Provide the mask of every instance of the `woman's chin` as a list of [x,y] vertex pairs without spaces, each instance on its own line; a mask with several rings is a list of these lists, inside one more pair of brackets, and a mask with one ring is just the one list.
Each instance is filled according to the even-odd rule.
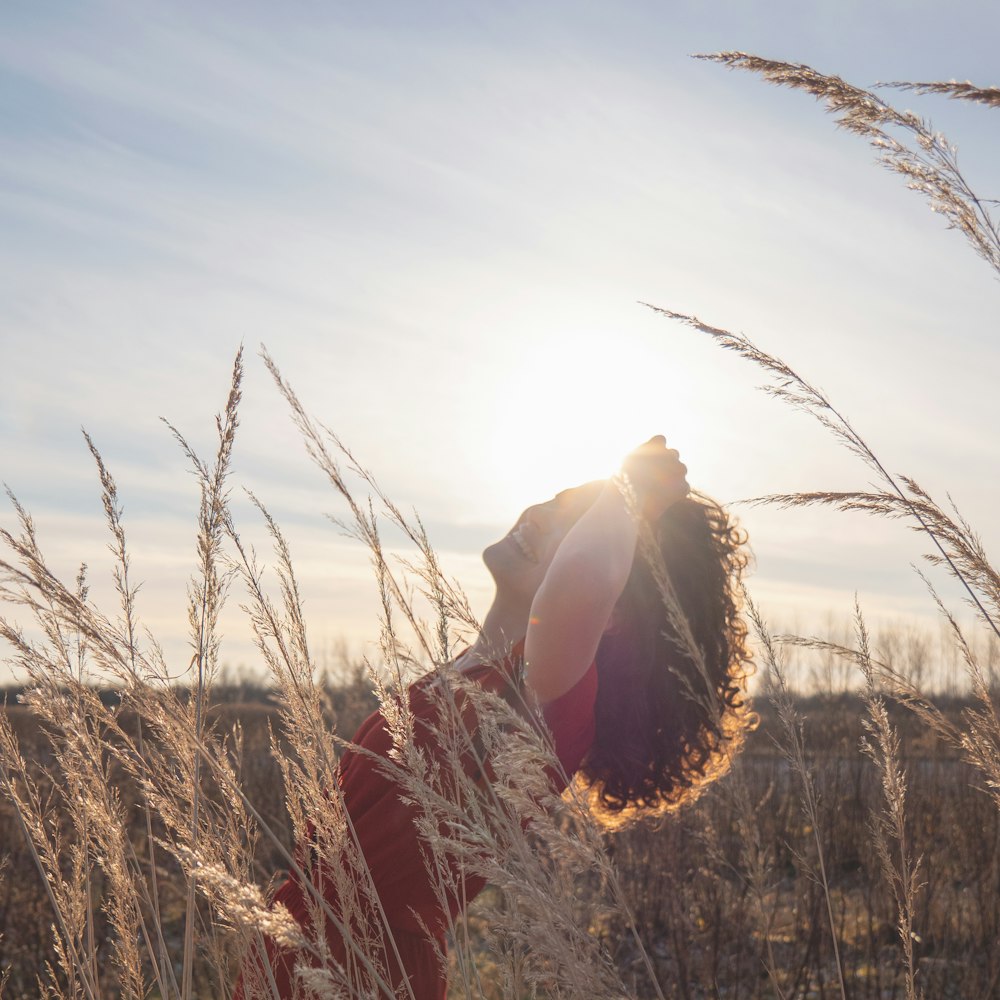
[[530,601],[538,587],[541,575],[538,566],[529,562],[509,539],[505,538],[487,547],[482,554],[483,562],[495,582],[498,596],[516,596],[526,598]]
[[483,550],[482,555],[482,561],[489,572],[496,578],[497,569],[502,566],[504,559],[502,550],[504,543],[503,539],[490,545]]

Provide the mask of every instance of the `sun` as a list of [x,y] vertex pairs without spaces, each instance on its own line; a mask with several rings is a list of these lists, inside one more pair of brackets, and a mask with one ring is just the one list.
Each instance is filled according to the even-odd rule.
[[[491,411],[497,417],[484,431],[485,453],[492,467],[484,475],[498,478],[496,499],[508,503],[511,512],[548,497],[563,488],[615,474],[627,452],[655,434],[664,433],[670,446],[678,448],[685,459],[699,450],[702,428],[688,417],[690,380],[676,364],[669,364],[663,351],[642,343],[631,343],[627,349],[606,334],[594,332],[534,337],[517,355],[509,370],[499,372]],[[517,387],[513,399],[509,386]],[[696,474],[698,466],[688,463]]]

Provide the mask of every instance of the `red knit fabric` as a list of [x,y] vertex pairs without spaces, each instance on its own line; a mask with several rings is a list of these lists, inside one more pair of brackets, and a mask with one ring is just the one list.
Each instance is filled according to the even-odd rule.
[[[408,977],[416,1000],[443,1000],[446,990],[444,933],[448,923],[428,874],[414,824],[417,808],[400,800],[400,788],[372,756],[386,758],[392,742],[384,719],[376,711],[361,725],[352,742],[370,752],[345,751],[340,764],[340,783],[343,797],[403,964],[401,970],[387,941],[385,951],[391,984],[398,989]],[[575,686],[561,697],[543,707],[543,717],[553,736],[556,754],[567,776],[577,771],[594,738],[594,705],[597,689],[597,670],[593,664]],[[432,728],[439,713],[432,672],[409,688],[409,703],[415,719],[414,742],[433,760],[437,749]],[[497,694],[510,689],[522,666],[522,644],[518,644],[504,661],[481,665],[464,672],[464,677]],[[293,969],[299,953],[283,950],[268,940],[266,948],[282,1000],[295,996]],[[274,901],[283,903],[303,927],[310,927],[308,895],[294,875],[279,888]],[[448,908],[452,919],[486,884],[478,877],[466,876],[458,893],[448,897]],[[328,919],[325,933],[333,956],[341,965],[349,961],[343,938]],[[261,975],[260,957],[252,950],[245,962],[234,1000],[243,1000],[243,980],[252,966]],[[474,726],[475,719],[459,699],[464,723]],[[556,792],[566,787],[561,776],[550,775]],[[469,774],[477,773],[471,753],[463,765]],[[322,879],[323,864],[314,866],[313,880]],[[336,912],[337,904],[327,893],[327,900]]]

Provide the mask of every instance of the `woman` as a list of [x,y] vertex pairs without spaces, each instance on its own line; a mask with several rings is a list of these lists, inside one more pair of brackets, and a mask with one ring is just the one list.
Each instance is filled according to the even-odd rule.
[[[744,539],[714,502],[690,496],[685,466],[659,435],[627,456],[620,479],[573,488],[525,511],[505,538],[487,548],[482,557],[496,584],[496,594],[475,643],[452,664],[467,681],[544,720],[560,767],[548,770],[554,792],[562,792],[573,775],[610,825],[677,806],[722,771],[739,744],[746,716],[741,692],[749,659],[734,592],[746,563]],[[452,919],[484,885],[484,878],[452,871],[458,863],[447,858],[437,880],[427,874],[433,851],[417,831],[421,813],[404,787],[392,726],[377,712],[363,724],[340,764],[340,790],[352,839],[361,849],[352,860],[323,858],[314,844],[300,845],[299,861],[311,884],[293,875],[275,895],[305,930],[323,925],[327,956],[283,949],[269,939],[247,959],[237,994],[290,997],[317,965],[335,966],[343,980],[418,1000],[440,1000],[445,996],[444,935]],[[458,758],[443,749],[441,678],[432,673],[409,688],[411,744],[438,769],[437,793],[462,801],[462,782],[448,778],[451,765],[487,794],[493,772],[468,699],[452,690],[449,703],[470,739]]]

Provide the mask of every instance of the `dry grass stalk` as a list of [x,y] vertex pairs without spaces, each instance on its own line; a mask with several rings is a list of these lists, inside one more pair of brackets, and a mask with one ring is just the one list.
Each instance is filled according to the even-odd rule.
[[[59,764],[62,780],[52,780],[78,837],[67,846],[50,834],[45,821],[47,803],[39,801],[10,729],[5,729],[1,752],[4,759],[5,782],[36,859],[46,874],[62,937],[63,972],[71,990],[78,984],[90,995],[98,995],[91,878],[95,862],[100,865],[113,893],[105,901],[107,915],[116,932],[114,954],[124,996],[142,996],[140,963],[135,943],[150,933],[137,910],[136,863],[131,844],[124,834],[122,810],[109,769],[108,743],[117,735],[116,721],[88,686],[84,652],[95,628],[87,612],[86,591],[81,573],[75,593],[57,584],[45,568],[31,520],[15,501],[22,529],[20,539],[4,533],[9,545],[18,553],[24,569],[3,562],[4,592],[34,610],[47,642],[31,644],[10,622],[0,622],[0,631],[12,646],[36,688],[26,699],[47,727]],[[75,876],[65,879],[60,872],[60,854],[69,853]],[[27,581],[34,571],[38,584],[35,597]],[[70,653],[74,648],[80,658],[74,663]]]
[[1000,574],[993,566],[978,535],[952,502],[950,514],[941,508],[917,482],[906,476],[896,476],[895,480],[901,484],[902,495],[886,492],[824,492],[771,495],[755,499],[751,502],[773,504],[781,508],[804,506],[830,506],[843,511],[859,511],[888,518],[915,518],[917,523],[911,526],[915,531],[928,533],[935,541],[938,549],[923,556],[930,564],[942,566],[971,592],[969,603],[985,626],[992,628],[1000,619]]
[[881,870],[895,900],[897,915],[897,929],[903,949],[906,993],[907,1000],[922,1000],[923,992],[917,985],[914,942],[919,940],[914,930],[914,919],[917,896],[923,886],[920,880],[921,857],[913,856],[906,827],[906,775],[900,763],[900,743],[898,735],[889,720],[885,702],[878,689],[876,671],[871,658],[867,629],[859,605],[855,602],[855,621],[858,646],[857,659],[865,679],[864,697],[869,716],[864,722],[867,735],[862,742],[862,750],[874,763],[879,773],[883,795],[882,808],[872,814],[871,829]]
[[891,516],[912,516],[917,523],[917,529],[927,534],[937,551],[926,556],[930,562],[943,565],[965,589],[973,608],[987,627],[1000,637],[1000,575],[992,566],[977,536],[956,510],[954,519],[946,514],[912,478],[891,475],[862,437],[823,392],[780,359],[765,352],[748,338],[705,323],[694,316],[647,304],[656,313],[681,322],[710,336],[724,349],[733,351],[766,371],[774,382],[762,387],[765,392],[807,413],[822,424],[845,446],[865,463],[888,487],[881,493],[812,493],[778,494],[753,499],[753,503],[773,503],[784,507],[826,504]]
[[[196,742],[203,740],[204,716],[214,675],[218,665],[219,638],[217,634],[218,618],[225,600],[228,583],[227,577],[219,572],[220,556],[226,518],[227,481],[237,425],[243,372],[241,347],[235,360],[229,395],[223,414],[216,417],[219,445],[212,468],[204,464],[177,429],[167,424],[194,467],[200,486],[199,530],[197,539],[198,559],[198,574],[192,581],[189,591],[189,619],[196,672],[192,725]],[[192,876],[188,884],[181,991],[182,1000],[191,997],[194,954],[196,880]],[[201,752],[195,745],[192,764],[193,793],[191,805],[191,851],[196,849],[200,826],[199,815],[201,804]]]
[[800,803],[807,828],[812,831],[815,851],[815,865],[804,855],[798,855],[804,867],[821,887],[826,906],[829,931],[838,977],[838,983],[842,1000],[847,1000],[847,990],[834,913],[833,895],[828,877],[825,853],[820,833],[822,826],[813,774],[806,757],[802,718],[794,706],[779,652],[764,620],[749,594],[744,592],[746,609],[764,658],[768,695],[776,705],[784,739],[778,746],[798,780],[800,787]]
[[[550,745],[524,710],[465,681],[460,675],[443,666],[439,669],[441,722],[437,726],[435,762],[424,758],[419,749],[397,738],[393,777],[422,811],[417,827],[428,846],[427,868],[435,874],[442,905],[446,894],[461,893],[464,878],[479,876],[504,891],[508,904],[492,911],[490,933],[496,952],[520,955],[517,973],[522,983],[553,996],[622,997],[627,991],[589,931],[590,920],[582,919],[574,888],[578,877],[607,876],[607,860],[593,822],[572,804],[552,795],[547,769],[559,767]],[[453,927],[457,963],[468,990],[475,976],[472,946],[462,927]],[[494,778],[484,788],[466,773],[461,761],[471,753],[493,772]],[[479,720],[474,740],[455,706],[463,702]]]
[[963,82],[953,81],[912,82],[898,81],[879,83],[878,86],[913,92],[919,95],[928,94],[943,95],[953,99],[983,104],[990,107],[1000,107],[1000,87],[979,87],[968,81]]
[[[695,57],[756,73],[770,83],[804,91],[823,101],[842,127],[866,139],[878,151],[880,162],[892,171],[902,175],[910,189],[920,192],[929,200],[932,210],[943,215],[950,227],[961,231],[977,254],[1000,274],[1000,228],[985,206],[968,185],[958,166],[957,151],[942,134],[933,131],[930,124],[911,111],[900,111],[872,92],[847,83],[839,77],[820,73],[806,65],[766,59],[743,52],[723,52]],[[910,84],[917,92],[938,92],[994,105],[998,91],[985,91],[966,85],[942,83]],[[895,138],[894,129],[906,136],[912,145],[907,145]]]
[[[965,588],[970,605],[983,625],[1000,637],[1000,573],[994,567],[974,529],[952,503],[952,514],[944,511],[912,477],[891,475],[850,422],[837,410],[825,394],[781,360],[761,350],[748,338],[704,323],[691,316],[651,306],[660,314],[680,321],[711,336],[724,349],[732,350],[765,370],[774,381],[764,391],[812,415],[886,483],[887,489],[880,492],[820,492],[771,495],[754,499],[753,503],[774,504],[785,508],[815,505],[833,506],[842,510],[861,510],[884,518],[913,517],[913,528],[928,535],[936,550],[924,555],[929,563],[941,566]],[[1000,724],[988,682],[952,616],[931,591],[954,636],[981,709],[967,716],[968,730],[956,737],[968,759],[985,773],[993,789],[1000,774]],[[935,718],[925,698],[911,691],[906,702],[924,714],[928,721]],[[950,727],[941,716],[937,724],[945,734]],[[905,692],[905,682],[898,689]]]
[[[357,501],[348,485],[338,457],[347,463],[347,469],[360,477],[382,505],[383,512],[415,545],[429,563],[424,571],[430,574],[432,590],[440,590],[445,601],[440,605],[460,624],[476,632],[479,625],[469,610],[467,600],[439,571],[422,527],[411,525],[349,449],[332,430],[316,422],[308,415],[292,389],[266,351],[262,349],[261,355],[277,386],[291,408],[293,421],[302,434],[309,456],[348,505],[351,517],[349,522],[334,521],[351,536],[362,542],[370,552],[379,586],[387,587],[383,610],[393,607],[402,613],[412,631],[418,648],[427,661],[434,661],[440,645],[441,627],[435,629],[436,645],[423,625],[402,583],[385,560],[376,517],[371,501],[366,504]],[[383,624],[391,640],[386,663],[392,664],[398,683],[408,659],[395,645],[396,630],[391,618]]]
[[[315,670],[309,650],[301,601],[287,542],[273,518],[256,497],[250,496],[265,520],[275,548],[282,603],[275,606],[263,588],[261,570],[252,551],[243,544],[230,519],[226,526],[237,554],[234,565],[247,587],[250,603],[244,606],[253,630],[257,647],[278,685],[283,732],[292,753],[281,749],[274,734],[271,741],[284,778],[287,806],[298,843],[316,842],[316,856],[340,857],[345,863],[324,868],[323,877],[336,880],[338,898],[352,900],[359,913],[367,906],[382,910],[363,856],[358,849],[349,816],[340,796],[337,778],[337,734],[329,728],[324,717],[322,696],[315,682]],[[378,967],[368,959],[381,951],[381,943],[372,936],[357,938],[317,893],[311,900],[314,926],[322,927],[326,918],[343,927],[354,960],[344,972],[344,980],[333,974],[327,986],[358,991],[374,989],[392,995]],[[313,886],[312,852],[301,867],[294,861],[288,866],[297,871],[303,886]],[[322,935],[300,946],[312,952],[314,958],[325,960],[325,940]],[[255,929],[264,934],[269,932],[259,921]]]
[[[139,674],[138,612],[136,602],[138,587],[130,580],[130,562],[117,486],[92,438],[84,431],[84,438],[96,465],[101,486],[102,502],[105,511],[106,523],[112,538],[109,547],[113,557],[113,576],[121,610],[120,623],[126,645],[125,666],[130,677],[137,679]],[[160,914],[159,882],[152,814],[148,800],[143,799],[143,811],[150,878],[151,912],[156,915]],[[158,962],[154,964],[154,971],[169,968],[166,945],[162,933],[162,921],[158,918],[152,921],[158,936],[156,943]],[[141,759],[145,756],[142,721],[141,716],[137,721],[136,748]],[[161,994],[167,996],[164,982],[158,982]]]
[[995,691],[956,619],[946,607],[930,582],[921,574],[932,598],[947,625],[954,644],[959,652],[969,680],[971,689],[979,708],[967,708],[963,714],[966,730],[952,734],[946,726],[937,726],[937,731],[946,738],[952,735],[952,741],[963,754],[964,758],[983,774],[989,793],[1000,810],[1000,715],[997,710]]
[[[39,794],[37,785],[25,762],[6,716],[0,719],[0,773],[6,797],[13,805],[16,819],[42,878],[54,915],[58,932],[56,943],[58,962],[65,974],[69,995],[84,995],[90,1000],[95,1000],[99,994],[96,984],[92,982],[92,965],[81,950],[82,926],[78,894],[63,876],[60,863],[60,841],[51,835],[44,822],[47,810]],[[56,976],[48,964],[48,983],[55,985]],[[52,989],[56,996],[65,995],[61,990]],[[43,993],[47,986],[40,980],[40,988]]]

